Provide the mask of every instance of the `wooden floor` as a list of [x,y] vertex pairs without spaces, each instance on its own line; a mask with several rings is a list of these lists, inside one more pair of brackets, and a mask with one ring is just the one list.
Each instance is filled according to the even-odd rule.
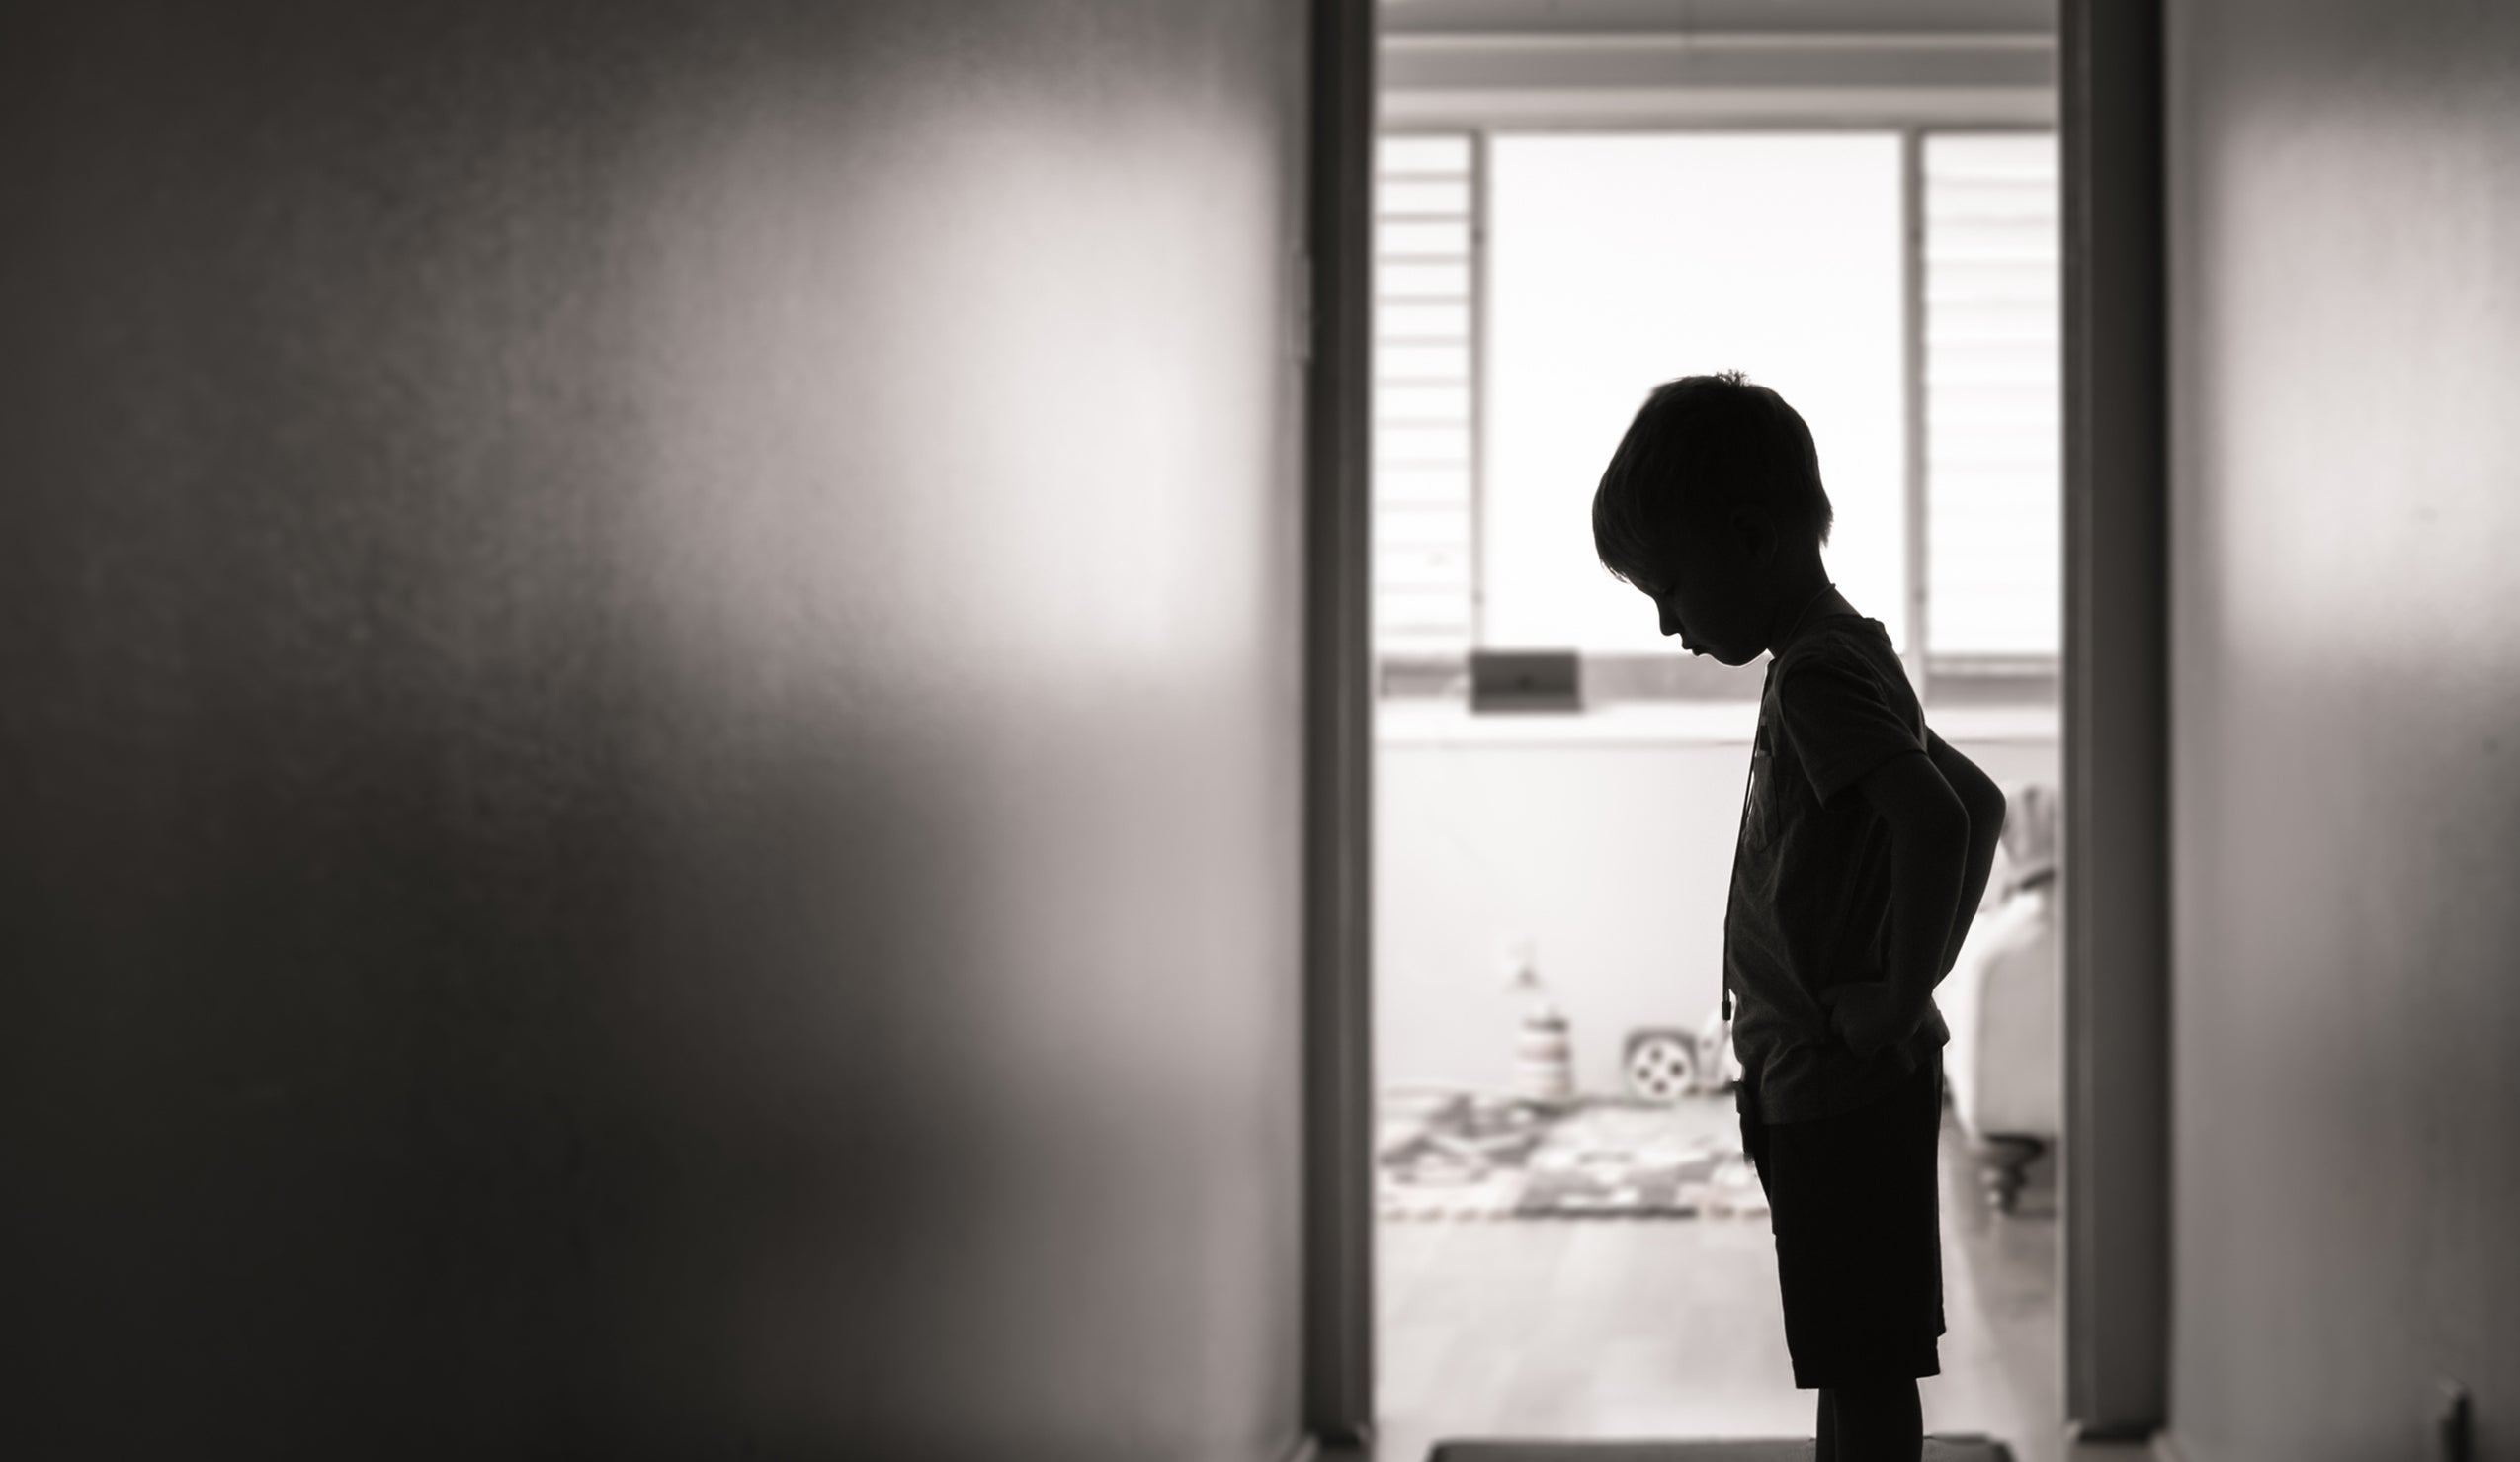
[[[1772,1235],[1762,1219],[1386,1220],[1378,1225],[1378,1462],[1421,1462],[1436,1439],[1480,1437],[1638,1438],[1810,1436],[1815,1393],[1795,1390],[1782,1332]],[[1946,1113],[1942,1161],[1946,1318],[1941,1375],[1921,1383],[1928,1432],[1985,1432],[2009,1442],[2020,1462],[2063,1462],[2053,1162],[2036,1163],[2016,1216],[1991,1215],[1954,1122]]]

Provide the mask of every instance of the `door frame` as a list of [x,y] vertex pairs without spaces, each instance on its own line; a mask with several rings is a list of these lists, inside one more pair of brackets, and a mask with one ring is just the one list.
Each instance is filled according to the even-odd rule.
[[1373,1434],[1375,1365],[1371,946],[1373,714],[1370,425],[1371,169],[1376,117],[1373,0],[1314,0],[1310,7],[1306,265],[1299,274],[1309,320],[1304,424],[1302,1131],[1302,1414],[1307,1435],[1324,1446],[1367,1446]]
[[[2062,1390],[2069,1432],[2090,1439],[2144,1439],[2167,1423],[2170,1111],[2166,292],[2162,0],[2060,0],[2058,55],[2063,218],[2064,406],[2061,883],[2065,1098],[2060,1179]],[[1372,731],[1370,415],[1371,165],[1376,113],[1372,0],[1312,0],[1308,250],[1310,370],[1306,381],[1303,1034],[1303,1410],[1306,1432],[1320,1446],[1368,1446],[1374,1432],[1375,1302],[1372,1168]]]
[[2065,642],[2062,668],[2062,912],[2065,1106],[2060,1194],[2063,1229],[2063,1391],[2070,1427],[2089,1439],[2141,1440],[2166,1424],[2170,1239],[2170,848],[2164,64],[2162,0],[2062,0],[2058,41],[2064,282]]

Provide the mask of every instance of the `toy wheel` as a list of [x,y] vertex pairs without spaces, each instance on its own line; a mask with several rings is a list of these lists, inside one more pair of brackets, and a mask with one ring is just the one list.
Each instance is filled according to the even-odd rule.
[[1697,1068],[1694,1044],[1687,1035],[1677,1032],[1644,1032],[1630,1039],[1624,1070],[1629,1090],[1635,1095],[1655,1100],[1675,1100],[1693,1088]]

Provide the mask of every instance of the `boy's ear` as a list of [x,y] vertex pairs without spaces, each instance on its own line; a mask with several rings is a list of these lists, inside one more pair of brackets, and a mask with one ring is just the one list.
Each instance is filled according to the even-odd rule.
[[1744,555],[1755,564],[1764,566],[1774,554],[1777,538],[1773,525],[1762,515],[1745,506],[1733,506],[1727,516],[1727,530]]

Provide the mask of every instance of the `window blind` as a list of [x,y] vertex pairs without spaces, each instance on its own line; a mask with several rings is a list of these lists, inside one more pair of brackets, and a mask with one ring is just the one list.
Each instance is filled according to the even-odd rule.
[[2054,135],[1940,133],[1925,137],[1923,155],[1928,643],[1938,656],[2055,656],[2060,635],[2060,353],[2058,167]]
[[1374,548],[1373,642],[1379,655],[1459,655],[1468,651],[1472,634],[1472,147],[1468,134],[1390,134],[1378,139],[1374,290]]

